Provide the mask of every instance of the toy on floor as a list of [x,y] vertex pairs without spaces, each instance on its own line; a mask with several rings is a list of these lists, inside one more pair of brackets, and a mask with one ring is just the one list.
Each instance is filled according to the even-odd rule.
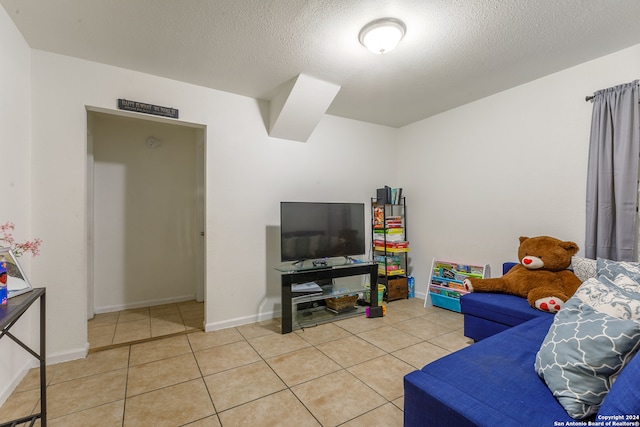
[[562,306],[575,292],[581,284],[580,279],[571,271],[566,269],[570,266],[572,256],[578,252],[579,248],[575,242],[563,241],[548,236],[530,237],[521,236],[518,251],[519,263],[501,277],[484,279],[474,278],[465,279],[464,284],[466,289],[471,292],[499,292],[512,294],[526,298],[531,306],[542,311],[553,313],[557,312]]

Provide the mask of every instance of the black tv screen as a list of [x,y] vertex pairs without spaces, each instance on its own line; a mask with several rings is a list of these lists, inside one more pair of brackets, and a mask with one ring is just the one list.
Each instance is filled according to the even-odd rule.
[[281,202],[281,261],[296,261],[329,257],[351,256],[365,254],[365,228],[364,203],[334,203],[312,202]]

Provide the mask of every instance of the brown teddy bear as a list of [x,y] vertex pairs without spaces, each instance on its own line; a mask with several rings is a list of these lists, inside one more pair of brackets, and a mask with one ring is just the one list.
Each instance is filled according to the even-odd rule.
[[574,293],[581,284],[580,279],[571,271],[567,269],[571,263],[572,256],[578,252],[579,248],[575,242],[563,241],[547,236],[534,237],[530,238],[521,236],[518,251],[518,256],[520,263],[516,265],[501,277],[484,279],[474,278],[467,278],[464,282],[465,288],[471,292],[499,292],[512,294],[526,298],[531,306],[540,310],[553,313],[557,312],[562,306]]

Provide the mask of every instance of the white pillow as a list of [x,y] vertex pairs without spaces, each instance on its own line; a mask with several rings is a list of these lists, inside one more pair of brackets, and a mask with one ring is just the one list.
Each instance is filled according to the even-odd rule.
[[[574,294],[574,297],[587,304],[595,310],[615,317],[621,319],[633,320],[640,321],[640,294],[635,294],[627,292],[620,287],[614,282],[601,275],[600,279],[591,278],[583,283]],[[620,280],[626,282],[627,280],[634,282],[625,275],[626,279],[622,278]]]
[[583,282],[591,278],[597,277],[597,269],[596,271],[597,264],[596,260],[576,256],[572,256],[571,268],[576,276]]

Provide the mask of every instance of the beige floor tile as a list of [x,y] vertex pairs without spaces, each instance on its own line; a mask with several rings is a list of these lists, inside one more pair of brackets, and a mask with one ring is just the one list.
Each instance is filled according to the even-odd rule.
[[182,319],[185,324],[189,323],[190,324],[197,324],[199,328],[203,328],[204,316],[204,312],[199,310],[194,311],[190,311],[182,313],[181,314]]
[[[113,340],[113,344],[124,343],[129,343],[138,341],[142,340],[146,340],[151,338],[151,333],[150,324],[145,327],[141,327],[131,328],[121,327],[121,325],[127,325],[127,323],[119,325],[116,329],[116,332]],[[138,323],[136,322],[127,322],[130,323]],[[149,320],[145,321],[149,323]]]
[[[21,381],[14,391],[18,393],[30,390],[40,390],[40,368],[31,368],[27,374]],[[51,374],[54,370],[50,367],[46,367],[46,379],[48,384],[51,378]]]
[[215,413],[203,379],[198,379],[127,398],[123,427],[138,427],[142,426],[165,427],[181,426],[188,423],[200,420]]
[[100,337],[108,335],[112,338],[115,333],[117,323],[107,324],[88,328],[88,335],[90,339],[93,337]]
[[462,314],[445,309],[436,308],[423,316],[435,323],[440,324],[449,328],[450,329],[455,329],[462,328],[464,323],[464,319]]
[[282,390],[287,387],[282,381],[265,362],[261,361],[215,374],[205,377],[205,381],[217,412],[224,411],[231,408],[274,393]]
[[199,314],[204,315],[204,303],[195,301],[189,301],[185,302],[178,303],[178,307],[179,311],[183,316],[188,315]]
[[89,346],[90,349],[93,350],[109,346],[113,344],[114,339],[114,335],[107,335],[103,336],[95,337],[89,334],[88,336]]
[[205,325],[204,324],[204,315],[199,316],[195,317],[185,317],[183,314],[183,320],[185,327],[188,331],[191,330],[204,330]]
[[411,365],[416,369],[420,369],[426,365],[450,353],[451,352],[439,346],[426,342],[422,342],[391,353],[396,357]]
[[143,393],[195,379],[201,377],[199,369],[193,354],[186,354],[169,358],[134,366],[129,369],[127,384],[127,397],[138,395]]
[[317,427],[321,425],[318,422],[312,415],[288,389],[220,413],[219,416],[223,426],[249,426],[272,427]]
[[194,423],[185,424],[184,427],[221,427],[221,425],[217,415],[212,415],[214,416],[207,417],[203,419],[193,422]]
[[393,404],[401,410],[404,411],[404,397],[405,396],[401,397],[392,401]]
[[124,347],[91,353],[85,358],[54,365],[56,369],[49,374],[51,384],[56,384],[107,372],[119,370],[127,368],[129,360],[129,347]]
[[304,348],[309,347],[311,344],[304,340],[294,333],[287,334],[272,334],[259,337],[248,340],[249,342],[261,356],[265,359]]
[[398,322],[405,321],[416,317],[409,311],[397,308],[398,301],[394,301],[387,305],[387,309],[386,313],[383,317],[378,319],[379,322],[385,325],[389,325],[394,324]]
[[403,412],[391,403],[388,403],[362,415],[342,425],[342,427],[402,427],[404,423]]
[[364,316],[357,316],[333,322],[336,325],[354,334],[356,334],[378,328],[379,328],[385,325],[382,321],[382,318],[367,318]]
[[267,359],[267,362],[282,380],[290,387],[342,369],[339,365],[314,347],[310,347]]
[[206,376],[259,361],[261,359],[258,353],[245,341],[233,343],[202,350],[194,353],[203,376]]
[[281,324],[279,318],[239,326],[236,328],[242,335],[246,339],[250,339],[266,335],[273,334],[281,334]]
[[143,343],[131,345],[129,366],[133,366],[184,354],[190,354],[192,351],[188,339],[186,335],[180,335],[178,336],[165,338]]
[[180,311],[177,304],[163,304],[165,305],[153,306],[149,308],[149,314],[151,318],[155,318],[170,315],[179,315]]
[[317,349],[321,351],[341,366],[345,368],[367,361],[385,354],[385,352],[379,348],[356,336],[348,336],[350,337],[324,343],[317,346]]
[[339,327],[332,323],[326,323],[317,326],[294,331],[295,333],[306,341],[313,345],[317,345],[326,342],[350,336],[353,335],[344,329]]
[[96,314],[92,319],[88,320],[88,328],[90,329],[94,327],[103,326],[105,325],[116,324],[119,316],[119,312],[113,312],[109,313]]
[[152,337],[156,337],[178,333],[186,331],[184,324],[180,315],[176,314],[155,318],[155,317],[150,319],[151,335]]
[[38,410],[38,405],[40,398],[40,389],[34,389],[17,393],[15,392],[6,400],[0,409],[0,422],[4,422],[30,415]]
[[47,427],[121,427],[124,413],[124,400],[120,400],[115,402],[92,408],[54,419],[47,418]]
[[292,388],[292,390],[309,411],[318,419],[323,426],[335,426],[357,417],[385,403],[385,399],[347,371],[342,370],[299,385]]
[[457,329],[457,327],[445,326],[434,322],[427,317],[423,316],[414,318],[393,324],[393,327],[399,330],[419,338],[423,340],[427,340],[437,336],[445,334]]
[[415,370],[414,367],[390,355],[383,356],[355,366],[348,368],[351,373],[378,393],[388,400],[394,400],[404,395],[404,388],[403,379],[405,375]]
[[415,316],[419,316],[424,315],[426,310],[424,307],[424,299],[418,298],[412,298],[410,299],[406,299],[394,301],[393,300],[392,304],[395,309],[400,309],[411,313]]
[[148,317],[139,319],[126,321],[127,322],[118,322],[116,326],[116,333],[119,333],[133,330],[149,328],[150,326],[150,318]]
[[149,315],[150,311],[149,306],[144,308],[133,309],[121,311],[118,319],[118,323],[137,321],[146,320],[144,319],[149,319]]
[[61,383],[50,385],[47,389],[47,413],[51,418],[55,418],[70,414],[109,403],[124,399],[126,382],[127,369],[120,369],[122,370],[112,371]]
[[389,326],[380,328],[358,334],[359,337],[378,347],[387,352],[392,352],[416,344],[421,341],[421,339]]
[[473,344],[473,341],[463,335],[463,329],[458,330],[427,340],[430,342],[452,352],[459,350]]
[[189,333],[187,336],[192,349],[194,352],[209,348],[241,341],[245,341],[240,333],[234,328],[225,329],[208,332],[199,332]]

